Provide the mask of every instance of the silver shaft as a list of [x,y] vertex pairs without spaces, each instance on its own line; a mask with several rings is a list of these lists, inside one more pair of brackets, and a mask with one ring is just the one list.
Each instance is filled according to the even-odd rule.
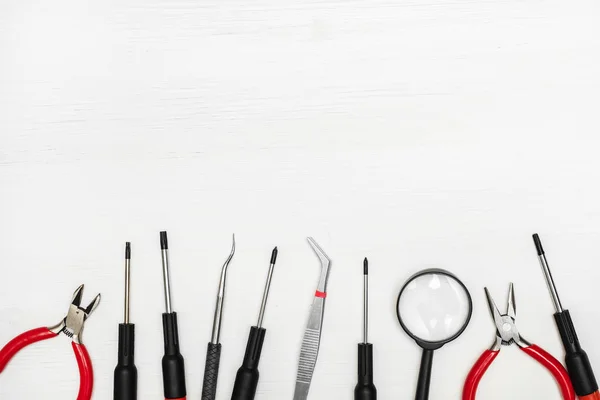
[[168,249],[162,249],[161,251],[163,272],[164,292],[165,297],[165,301],[166,313],[172,313],[171,296],[170,286],[169,265]]
[[368,276],[366,273],[364,276],[364,309],[363,313],[364,321],[363,319],[364,326],[364,330],[363,343],[368,343]]
[[553,302],[555,309],[557,313],[563,312],[563,308],[551,273],[545,254],[538,255],[538,257],[546,280],[547,286]]
[[124,316],[124,323],[129,325],[130,317],[130,259],[126,259],[125,264],[125,293]]
[[267,280],[266,282],[260,309],[258,320],[257,327],[260,328],[262,327],[265,310],[269,293],[272,277],[274,270],[275,263],[270,263],[270,265]]
[[215,309],[211,339],[211,344],[218,344],[219,342],[221,327],[222,323],[223,309],[225,294],[227,271],[229,265],[235,253],[235,235],[233,235],[232,242],[232,247],[231,251],[222,268],[218,291]]

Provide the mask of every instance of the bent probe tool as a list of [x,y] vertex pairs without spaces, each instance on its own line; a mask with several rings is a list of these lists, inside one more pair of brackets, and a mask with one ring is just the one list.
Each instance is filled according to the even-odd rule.
[[358,344],[358,382],[354,391],[354,400],[377,400],[377,391],[373,381],[373,345],[368,342],[368,259],[365,257],[363,265],[363,277],[364,281],[363,286],[364,295],[363,324],[363,343]]
[[[474,365],[468,375],[464,386],[462,400],[475,400],[478,386],[484,374],[496,358],[501,350],[502,346],[508,346],[514,343],[524,352],[543,366],[552,374],[560,387],[563,399],[566,400],[575,400],[575,394],[568,374],[566,370],[560,362],[550,354],[537,345],[530,343],[521,336],[515,322],[516,318],[516,309],[513,283],[511,283],[509,287],[507,310],[507,314],[501,314],[496,305],[487,288],[485,288],[485,292],[490,312],[496,326],[496,337],[490,349],[486,350],[480,357]],[[505,397],[510,397],[508,393]]]
[[164,345],[164,355],[162,359],[162,367],[164,394],[165,399],[170,400],[184,400],[186,397],[186,385],[184,359],[180,352],[180,346],[178,332],[177,314],[172,309],[170,286],[169,263],[169,256],[167,232],[161,230],[160,238],[162,265],[166,312],[162,314]]
[[80,375],[80,385],[77,400],[90,400],[93,388],[93,372],[92,363],[88,352],[82,341],[82,333],[85,322],[98,305],[101,297],[99,293],[85,309],[80,307],[84,285],[80,285],[76,290],[73,295],[66,317],[55,326],[38,328],[26,332],[16,337],[7,344],[0,351],[0,373],[3,371],[9,361],[21,350],[27,346],[40,341],[56,337],[61,333],[71,339],[73,349],[78,366]]
[[587,355],[581,346],[574,326],[569,311],[563,308],[551,273],[541,241],[538,234],[534,234],[533,238],[536,248],[539,260],[556,312],[554,315],[555,322],[560,334],[563,345],[566,353],[565,360],[568,371],[575,390],[580,400],[600,400],[600,393],[598,386],[591,364]]
[[204,400],[214,400],[216,396],[221,351],[220,336],[225,295],[225,287],[228,267],[235,253],[235,235],[233,235],[231,252],[222,267],[217,296],[213,324],[211,341],[208,343],[201,399]]
[[331,261],[325,253],[314,240],[311,236],[308,241],[321,263],[321,272],[312,306],[310,307],[309,317],[302,342],[300,353],[296,382],[293,400],[307,400],[312,379],[318,356],[323,322],[325,301],[327,294],[327,284],[329,276]]
[[275,247],[271,255],[270,264],[259,314],[257,325],[251,327],[246,349],[242,365],[237,372],[232,395],[231,400],[254,400],[259,379],[258,367],[266,333],[266,329],[262,327],[271,282],[278,253],[277,247]]
[[124,316],[124,322],[119,325],[118,348],[118,362],[114,372],[114,379],[113,400],[133,400],[137,399],[137,385],[138,375],[134,360],[135,338],[135,325],[130,322],[130,272],[131,250],[130,242],[126,242],[125,253],[125,293]]

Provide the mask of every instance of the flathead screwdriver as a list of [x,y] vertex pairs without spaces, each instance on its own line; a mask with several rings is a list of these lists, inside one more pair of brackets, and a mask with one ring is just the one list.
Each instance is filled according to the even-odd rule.
[[575,392],[580,400],[600,400],[600,393],[596,379],[593,372],[592,366],[586,353],[581,346],[570,315],[569,311],[564,309],[560,300],[546,257],[541,241],[538,234],[534,234],[533,237],[539,260],[556,312],[554,315],[555,321],[561,337],[566,354],[565,361]]
[[257,325],[251,327],[246,349],[242,365],[237,372],[232,395],[231,400],[254,400],[259,379],[259,374],[258,367],[265,337],[267,331],[262,326],[273,273],[278,253],[277,246],[272,251],[269,269],[260,309]]
[[358,382],[354,391],[354,400],[377,400],[377,391],[373,381],[373,345],[368,342],[368,259],[365,257],[363,264],[363,294],[364,298],[363,311],[363,343],[358,344]]
[[163,325],[164,347],[165,354],[162,359],[162,366],[164,393],[165,400],[184,400],[186,397],[186,386],[184,360],[180,352],[180,347],[178,333],[177,315],[172,309],[170,286],[169,263],[169,252],[168,247],[167,232],[163,231],[160,234],[161,255],[162,261],[166,312],[162,314]]
[[135,325],[130,322],[130,272],[131,250],[130,242],[126,242],[125,253],[125,293],[124,316],[124,323],[119,324],[118,355],[118,363],[114,372],[114,400],[133,400],[137,399],[137,369],[134,362],[135,332]]

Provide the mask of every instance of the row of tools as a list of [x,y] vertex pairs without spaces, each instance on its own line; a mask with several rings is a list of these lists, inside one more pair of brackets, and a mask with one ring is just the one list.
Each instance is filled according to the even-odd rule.
[[[479,383],[503,346],[514,344],[546,368],[556,379],[564,399],[600,400],[600,392],[588,357],[580,345],[569,311],[563,308],[539,237],[536,233],[533,237],[540,262],[556,312],[554,317],[566,353],[565,366],[546,351],[524,339],[517,328],[514,287],[510,283],[506,313],[500,313],[489,291],[485,289],[486,298],[496,329],[496,336],[491,347],[480,356],[469,373],[463,389],[462,400],[475,400]],[[453,273],[440,269],[429,269],[418,272],[409,278],[400,291],[397,301],[397,317],[403,329],[423,349],[415,399],[428,400],[434,351],[460,336],[470,322],[472,311],[471,295],[464,284]],[[77,400],[91,400],[93,385],[93,373],[91,359],[81,339],[84,323],[100,303],[100,294],[86,307],[81,307],[83,288],[82,284],[74,294],[66,316],[57,325],[34,329],[16,337],[0,350],[0,374],[14,355],[30,344],[63,334],[70,338],[80,372],[80,385]],[[321,265],[321,272],[301,346],[293,400],[307,400],[317,360],[322,330],[331,260],[312,238],[307,238]],[[177,317],[172,308],[167,232],[162,231],[160,235],[165,301],[165,310],[163,314],[164,354],[162,361],[164,396],[166,400],[186,400],[185,360],[180,352]],[[126,242],[125,255],[125,291],[124,322],[119,325],[118,361],[114,373],[114,400],[137,400],[137,370],[134,359],[135,327],[130,321],[130,289],[131,245]],[[278,251],[276,246],[272,252],[257,324],[251,327],[242,364],[237,372],[231,400],[254,400],[259,380],[258,368],[266,332],[263,321]],[[217,295],[211,340],[208,344],[201,400],[214,400],[216,396],[221,350],[220,337],[224,306],[227,271],[235,252],[235,235],[231,250],[222,268]],[[366,257],[363,264],[364,294],[363,342],[358,345],[358,382],[354,390],[354,400],[377,400],[373,369],[373,346],[368,340],[368,287],[369,265]]]

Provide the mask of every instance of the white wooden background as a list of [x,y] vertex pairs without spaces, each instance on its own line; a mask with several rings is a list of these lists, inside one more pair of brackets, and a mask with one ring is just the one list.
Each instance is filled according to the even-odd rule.
[[[540,231],[564,302],[571,309],[583,343],[600,372],[600,346],[597,342],[600,264],[596,250],[600,242],[600,113],[600,3],[595,0],[243,0],[101,0],[3,0],[0,4],[0,266],[0,343],[30,328],[56,323],[66,312],[73,289],[86,282],[85,302],[100,291],[104,299],[83,332],[96,372],[95,399],[111,399],[118,324],[122,316],[123,244],[133,241],[132,319],[137,325],[137,357],[141,399],[160,398],[163,300],[158,231],[168,229],[171,248],[173,303],[179,315],[182,350],[186,360],[189,399],[198,399],[220,268],[228,252],[232,231],[238,236],[238,250],[230,269],[222,338],[223,348],[218,400],[229,399],[234,375],[241,361],[249,326],[255,323],[271,248],[278,244],[280,254],[265,322],[268,332],[261,364],[260,400],[291,399],[301,336],[320,268],[304,238],[312,234],[333,260],[321,352],[310,399],[350,399],[355,382],[356,346],[361,334],[361,263],[364,256],[371,258],[372,337],[376,350],[376,382],[381,399],[412,399],[420,353],[399,327],[394,310],[396,294],[408,275],[431,264],[454,271],[470,288],[475,304],[473,321],[463,336],[436,354],[431,399],[458,399],[469,367],[495,334],[482,290],[487,284],[496,298],[503,300],[510,280],[515,283],[521,333],[561,358],[563,353],[552,319],[553,312],[529,234]],[[18,355],[0,377],[0,399],[75,399],[78,384],[77,369],[67,340],[62,338],[35,345]],[[513,347],[504,351],[480,386],[480,399],[559,399],[552,377]]]

